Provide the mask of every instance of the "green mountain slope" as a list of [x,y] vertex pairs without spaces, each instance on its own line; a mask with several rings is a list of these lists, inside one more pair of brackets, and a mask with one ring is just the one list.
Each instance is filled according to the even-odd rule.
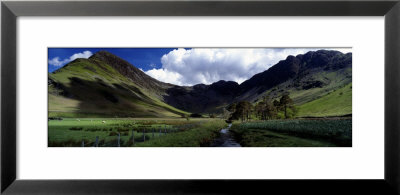
[[[179,117],[192,113],[222,113],[224,108],[232,103],[244,100],[255,103],[267,96],[273,99],[278,99],[285,93],[289,93],[295,104],[300,108],[299,116],[331,116],[347,114],[351,113],[352,53],[344,54],[337,51],[320,50],[302,55],[290,56],[263,72],[257,74],[241,84],[230,81],[219,81],[209,85],[201,84],[190,86],[179,86],[161,82],[149,76],[126,61],[106,51],[99,51],[87,59],[77,59],[48,75],[49,116],[76,117]],[[342,96],[331,98],[337,91],[346,89],[350,91],[342,91]],[[345,98],[350,92],[350,100]],[[350,85],[350,89],[345,88]]]
[[[329,71],[317,71],[313,73],[303,77],[296,79],[292,79],[287,81],[272,88],[257,96],[253,96],[256,102],[262,100],[262,97],[267,96],[273,99],[279,98],[282,94],[288,92],[296,105],[301,105],[306,103],[320,98],[332,92],[337,89],[341,88],[347,85],[352,82],[352,68],[347,68],[343,69]],[[320,86],[308,87],[310,85],[318,85]]]
[[352,83],[347,85],[328,94],[320,98],[310,102],[303,104],[298,107],[299,111],[298,116],[303,117],[311,117],[334,116],[341,116],[345,115],[352,114]]
[[[303,55],[294,56],[290,56],[285,60],[281,61],[276,65],[272,67],[268,70],[258,74],[241,84],[241,87],[246,86],[242,91],[246,91],[237,97],[238,100],[246,100],[253,103],[256,103],[267,97],[271,99],[278,99],[284,94],[288,93],[296,106],[300,108],[300,112],[297,116],[301,117],[308,116],[316,116],[320,117],[331,116],[335,116],[351,114],[351,89],[344,94],[350,93],[350,99],[345,96],[340,96],[335,102],[328,98],[337,91],[342,90],[346,86],[351,85],[352,81],[352,53],[345,54],[335,51],[327,51],[323,50],[315,52],[309,52]],[[275,85],[270,83],[277,83]]]
[[[240,84],[240,95],[236,98],[239,100],[245,100],[254,102],[261,98],[269,91],[279,95],[283,92],[291,90],[300,91],[306,91],[310,89],[321,88],[325,88],[334,85],[339,82],[346,84],[351,82],[352,54],[350,53],[344,54],[338,51],[326,50],[321,50],[317,51],[312,51],[295,56],[289,56],[284,60],[279,61],[277,64],[265,71],[257,74]],[[308,99],[302,102],[310,101]]]
[[[183,114],[188,114],[188,113],[170,106],[159,99],[162,89],[147,87],[145,88],[141,85],[158,84],[158,82],[141,72],[134,72],[140,74],[142,82],[134,82],[134,80],[126,76],[121,74],[125,67],[119,69],[111,66],[103,60],[100,60],[95,56],[88,59],[77,59],[60,69],[54,72],[49,74],[49,116],[63,116],[67,117],[76,116],[140,117],[179,117]],[[120,66],[128,66],[123,64],[119,63]],[[145,79],[148,79],[147,83]]]

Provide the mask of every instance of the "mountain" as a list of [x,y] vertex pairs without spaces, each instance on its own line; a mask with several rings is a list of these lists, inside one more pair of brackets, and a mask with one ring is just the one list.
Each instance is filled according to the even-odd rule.
[[[126,61],[106,51],[99,51],[87,59],[76,59],[54,72],[49,74],[48,84],[49,88],[49,116],[107,116],[130,117],[178,117],[192,113],[214,113],[221,112],[222,108],[234,102],[245,100],[252,102],[257,102],[265,96],[277,98],[284,93],[289,93],[297,105],[302,105],[324,97],[337,90],[351,84],[352,54],[343,54],[337,51],[320,50],[302,55],[290,56],[263,72],[257,74],[241,84],[231,81],[218,81],[210,85],[200,84],[192,86],[179,86],[159,81],[149,76]],[[313,114],[313,109],[303,113],[304,115]],[[325,103],[333,98],[326,98]]]
[[172,87],[174,85],[164,83],[157,80],[149,76],[128,62],[106,51],[99,51],[90,57],[89,60],[92,60],[96,65],[101,66],[102,62],[108,65],[115,70],[120,74],[129,80],[142,90],[147,91],[151,94],[156,96],[161,97],[165,89]]
[[195,113],[211,113],[220,112],[224,106],[226,106],[233,102],[235,98],[239,93],[239,87],[238,83],[231,81],[224,81],[222,80],[217,82],[210,85],[201,84],[195,85],[191,87],[185,87],[175,86],[170,88],[166,91],[167,95],[164,98],[165,102],[177,108]]
[[296,104],[302,104],[321,97],[334,90],[342,87],[352,82],[352,54],[350,53],[344,54],[338,51],[318,50],[320,51],[311,51],[303,55],[289,56],[267,70],[257,74],[245,81],[240,86],[240,95],[236,100],[247,100],[253,102],[255,102],[267,95],[271,98],[277,98],[283,94],[281,93],[290,93],[291,96]]
[[49,74],[48,80],[49,98],[49,116],[98,116],[139,117],[159,117],[170,116],[177,117],[188,113],[171,106],[162,101],[162,97],[167,89],[172,85],[155,80],[127,62],[106,51],[99,51],[88,59],[77,59],[71,62],[54,72]]

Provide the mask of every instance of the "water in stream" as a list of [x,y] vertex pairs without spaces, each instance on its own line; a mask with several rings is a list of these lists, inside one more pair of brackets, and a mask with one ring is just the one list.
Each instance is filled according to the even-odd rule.
[[241,147],[241,145],[237,142],[235,140],[233,136],[229,130],[232,124],[229,124],[227,128],[223,129],[221,129],[220,134],[220,136],[215,140],[213,144],[211,144],[211,147]]

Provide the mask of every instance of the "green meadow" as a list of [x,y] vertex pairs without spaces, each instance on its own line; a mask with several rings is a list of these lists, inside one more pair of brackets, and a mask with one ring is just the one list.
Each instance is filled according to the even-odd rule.
[[298,107],[299,111],[298,116],[301,117],[320,117],[335,116],[339,116],[348,115],[352,113],[352,82],[342,88],[336,90],[320,98],[310,102],[303,104]]
[[144,118],[140,119],[124,118],[65,118],[62,120],[50,120],[48,124],[49,129],[48,144],[51,147],[118,147],[132,147],[141,146],[145,147],[150,146],[155,147],[159,146],[186,147],[191,147],[208,146],[218,136],[219,130],[227,125],[223,120],[215,119],[190,119],[190,120],[178,118]]
[[231,129],[234,133],[235,137],[242,146],[253,147],[319,147],[324,146],[328,147],[331,146],[352,147],[352,119],[296,119],[294,120],[281,120],[259,121],[240,123],[235,123]]

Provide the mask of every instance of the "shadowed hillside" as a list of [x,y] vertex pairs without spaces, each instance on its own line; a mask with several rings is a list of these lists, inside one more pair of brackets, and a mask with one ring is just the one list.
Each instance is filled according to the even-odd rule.
[[336,89],[340,88],[352,82],[352,53],[344,54],[337,51],[331,51],[321,50],[315,52],[311,51],[303,55],[289,56],[269,69],[261,73],[255,75],[251,78],[240,85],[241,95],[236,99],[255,102],[267,95],[272,98],[276,98],[280,96],[284,93],[289,92],[294,100],[296,104],[302,104],[321,97]]
[[57,71],[49,74],[49,116],[84,116],[149,117],[173,116],[178,117],[188,113],[165,104],[160,98],[169,85],[158,81],[145,74],[141,71],[123,60],[107,52],[102,51],[95,54],[88,59],[76,59]]
[[[277,98],[283,94],[289,92],[296,105],[303,105],[305,115],[314,112],[312,106],[321,104],[321,102],[325,105],[338,103],[326,96],[352,83],[352,54],[343,54],[337,51],[320,50],[315,52],[309,52],[303,55],[289,56],[267,70],[256,75],[241,84],[231,81],[219,81],[210,85],[200,84],[192,86],[179,86],[161,82],[149,76],[128,62],[106,51],[99,51],[87,59],[76,59],[53,73],[49,73],[48,85],[49,93],[49,116],[81,116],[144,117],[179,117],[193,113],[220,113],[224,107],[234,102],[245,100],[255,103],[265,96]],[[345,111],[336,111],[345,114],[351,113],[351,101],[350,104],[350,111],[348,105],[342,107]],[[347,90],[345,96],[351,98],[351,91]],[[323,112],[316,115],[324,115]]]

